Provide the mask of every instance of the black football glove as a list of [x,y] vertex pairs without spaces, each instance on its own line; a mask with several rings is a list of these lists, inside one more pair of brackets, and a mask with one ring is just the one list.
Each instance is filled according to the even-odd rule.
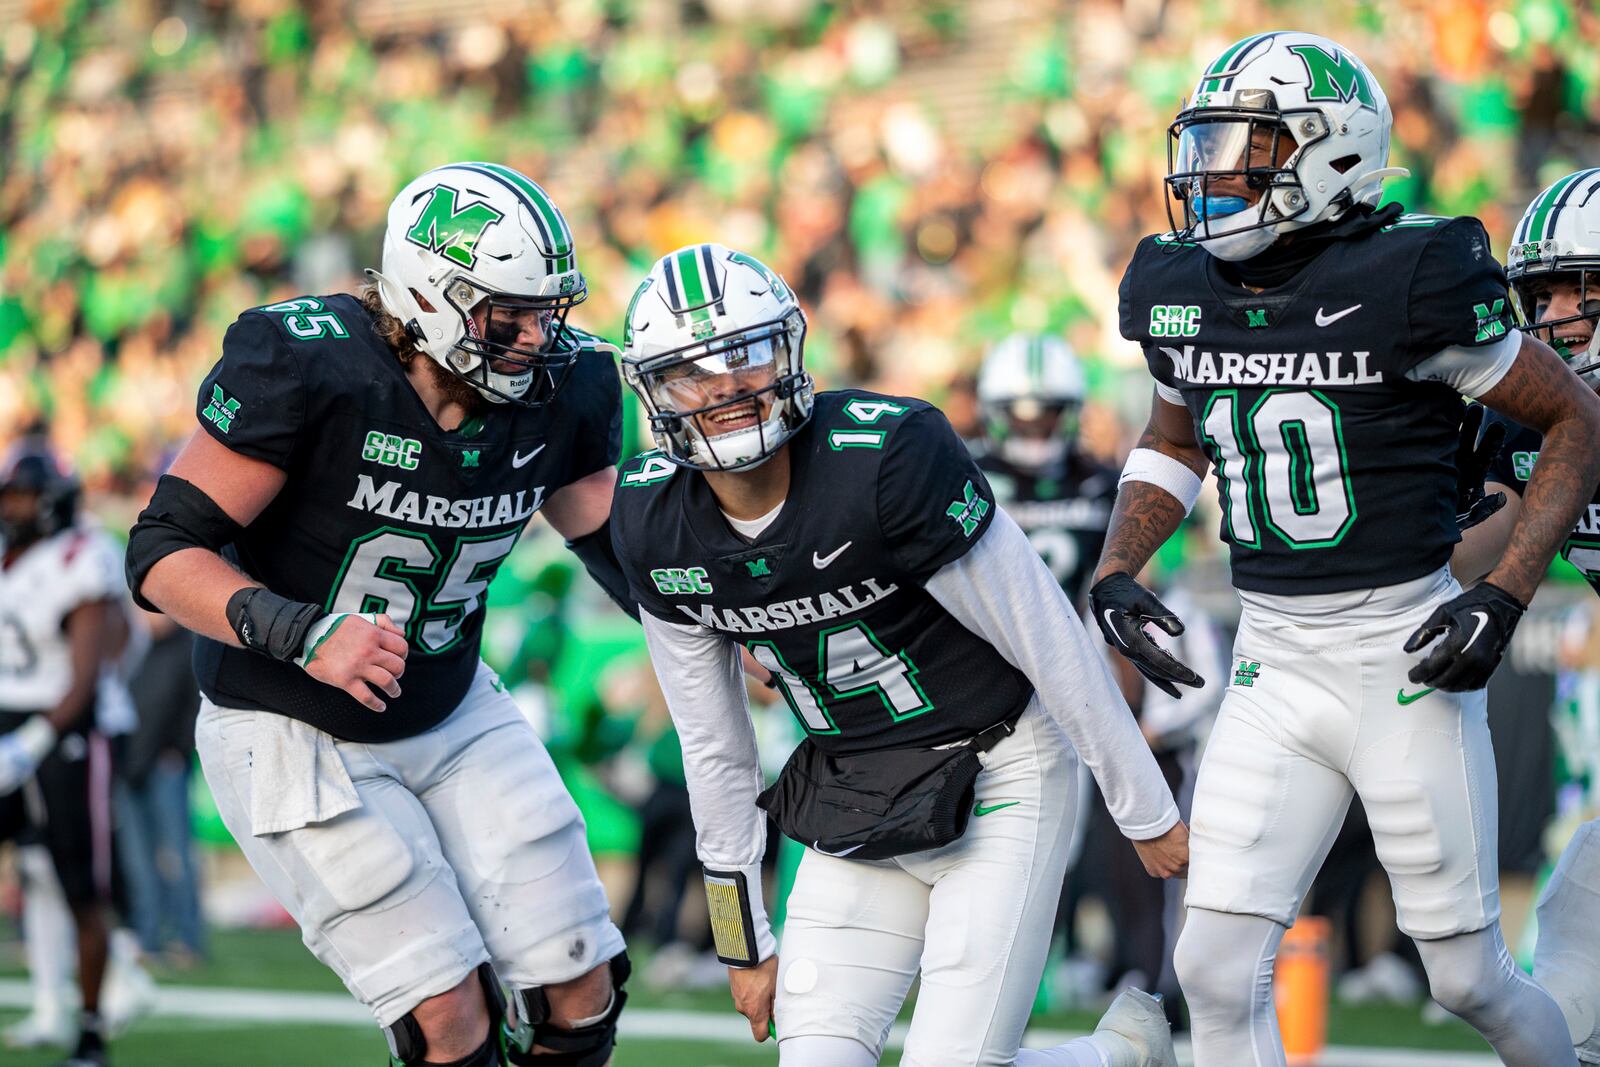
[[1100,580],[1089,591],[1094,616],[1107,642],[1130,661],[1150,682],[1175,699],[1181,696],[1174,683],[1200,688],[1204,686],[1204,679],[1152,641],[1142,628],[1146,623],[1154,624],[1173,637],[1184,633],[1184,625],[1156,596],[1126,573],[1113,573]]
[[1464,531],[1479,524],[1502,508],[1506,502],[1505,494],[1500,492],[1490,495],[1485,494],[1485,479],[1488,469],[1500,453],[1507,432],[1500,422],[1491,423],[1480,435],[1486,409],[1478,403],[1464,405],[1456,456],[1456,468],[1458,473],[1456,515],[1459,530]]
[[1428,655],[1408,672],[1410,682],[1452,692],[1467,692],[1485,687],[1499,663],[1525,608],[1515,597],[1494,585],[1484,582],[1439,606],[1407,640],[1403,649],[1408,653],[1416,652],[1437,638],[1443,637]]

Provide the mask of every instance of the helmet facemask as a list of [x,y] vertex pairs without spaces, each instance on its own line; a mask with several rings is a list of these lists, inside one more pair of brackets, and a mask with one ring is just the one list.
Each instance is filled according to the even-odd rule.
[[[444,288],[444,298],[462,321],[462,335],[440,363],[491,400],[539,408],[554,398],[576,363],[578,346],[561,341],[568,311],[587,296],[586,287],[580,284],[574,291],[554,297],[533,297],[488,291],[465,277],[457,277]],[[531,345],[524,342],[530,335],[539,339]]]
[[[1184,110],[1169,128],[1167,186],[1172,195],[1167,204],[1170,227],[1181,241],[1198,241],[1206,250],[1221,259],[1239,261],[1261,253],[1277,239],[1280,224],[1301,218],[1310,208],[1295,164],[1308,147],[1328,137],[1328,127],[1321,114],[1313,110],[1292,115],[1279,111],[1273,94],[1265,90],[1239,91],[1236,106]],[[1173,204],[1181,205],[1181,226]]]
[[1061,462],[1066,456],[1070,443],[1077,435],[1082,404],[1070,401],[1054,401],[1025,396],[998,403],[983,404],[987,432],[1003,459],[1020,469],[1039,471]]
[[810,415],[812,384],[803,367],[804,315],[797,307],[781,319],[756,324],[731,333],[658,354],[637,364],[624,363],[629,382],[645,403],[653,435],[665,452],[679,464],[700,470],[723,471],[752,469],[773,456]]
[[[1518,272],[1512,283],[1512,294],[1521,328],[1553,348],[1576,374],[1591,387],[1600,390],[1600,290],[1600,258],[1559,260],[1548,270]],[[1552,308],[1559,310],[1573,309],[1569,313],[1549,318]]]

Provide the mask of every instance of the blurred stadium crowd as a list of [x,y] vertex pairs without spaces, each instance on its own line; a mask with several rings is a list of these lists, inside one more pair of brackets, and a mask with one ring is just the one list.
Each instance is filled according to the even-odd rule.
[[[985,344],[1015,330],[1061,332],[1089,362],[1092,403],[1083,424],[1089,450],[1117,464],[1142,418],[1150,386],[1137,349],[1116,337],[1116,285],[1139,235],[1164,229],[1165,128],[1202,65],[1238,36],[1277,25],[1311,28],[1349,44],[1377,72],[1395,109],[1395,163],[1413,171],[1387,193],[1416,210],[1481,216],[1500,248],[1533,191],[1600,154],[1600,8],[1561,0],[1365,0],[1331,7],[1315,0],[840,0],[507,0],[490,10],[453,0],[322,3],[288,0],[0,0],[0,441],[40,426],[72,457],[106,526],[125,531],[164,455],[194,428],[194,387],[217,357],[223,330],[242,309],[305,292],[350,291],[377,254],[385,206],[406,178],[452,158],[501,160],[540,180],[570,218],[592,294],[573,322],[614,337],[632,286],[661,251],[708,238],[755,252],[794,284],[812,321],[806,356],[824,388],[854,385],[931,397],[974,432],[970,378]],[[630,929],[667,942],[693,857],[680,757],[630,624],[594,598],[571,598],[572,565],[547,538],[533,537],[496,582],[485,651],[534,706],[561,710],[548,725],[601,854],[632,855],[643,822],[669,896],[630,910]],[[1192,543],[1219,555],[1209,518]]]

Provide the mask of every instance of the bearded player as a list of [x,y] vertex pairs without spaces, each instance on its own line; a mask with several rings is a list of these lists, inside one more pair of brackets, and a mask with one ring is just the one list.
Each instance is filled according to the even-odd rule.
[[[1600,391],[1600,168],[1567,174],[1535,197],[1514,231],[1506,268],[1522,329],[1550,345],[1588,387]],[[1600,819],[1582,826],[1567,847],[1539,902],[1534,974],[1561,1006],[1580,1062],[1600,1064]],[[1495,418],[1507,436],[1487,479],[1486,493],[1502,492],[1509,502],[1498,514],[1466,532],[1452,559],[1452,569],[1465,582],[1487,575],[1505,553],[1542,451],[1541,434],[1503,417]],[[1560,546],[1560,553],[1600,594],[1600,484],[1596,485],[1587,507]]]
[[[197,431],[160,482],[130,539],[127,568],[134,591],[200,635],[195,662],[204,697],[196,731],[202,764],[224,820],[258,873],[300,924],[304,941],[376,1015],[396,1064],[484,1067],[501,1063],[596,1067],[608,1062],[629,966],[584,840],[584,825],[537,736],[478,653],[487,587],[533,514],[540,511],[604,584],[620,590],[606,523],[620,437],[620,393],[611,346],[566,324],[567,313],[586,293],[567,223],[543,190],[518,172],[494,164],[460,163],[429,171],[402,189],[388,212],[381,271],[361,296],[302,297],[245,312],[228,331],[220,360],[200,388]],[[501,981],[513,990],[502,1032]]]
[[[719,956],[729,967],[734,1002],[761,1041],[774,1017],[784,1067],[864,1067],[874,1063],[918,971],[921,988],[902,1063],[928,1065],[1147,1065],[1173,1063],[1165,1023],[1153,998],[1130,993],[1085,1042],[1044,1052],[1017,1051],[1044,962],[1070,838],[1079,755],[1101,781],[1111,810],[1153,874],[1169,877],[1183,869],[1185,827],[1136,725],[1058,585],[993,494],[944,416],[923,401],[856,391],[816,393],[802,362],[806,319],[788,286],[753,257],[708,243],[664,256],[635,293],[625,326],[624,374],[644,405],[659,449],[625,466],[613,507],[613,536],[680,739]],[[739,668],[745,652],[767,669],[808,736],[766,794]],[[806,849],[790,896],[781,965],[761,897],[765,810]]]
[[[1276,950],[1355,795],[1361,795],[1393,891],[1400,928],[1417,941],[1436,1001],[1474,1026],[1511,1067],[1574,1063],[1557,1004],[1512,964],[1498,933],[1495,780],[1483,689],[1546,566],[1600,479],[1600,403],[1551,350],[1510,323],[1503,274],[1476,219],[1402,215],[1399,206],[1376,208],[1387,167],[1391,111],[1372,73],[1341,45],[1310,34],[1278,31],[1238,41],[1208,67],[1171,129],[1169,188],[1182,214],[1171,233],[1141,241],[1121,286],[1121,332],[1142,344],[1156,385],[1149,427],[1129,459],[1091,600],[1107,639],[1163,687],[1202,684],[1192,671],[1153,646],[1143,625],[1180,633],[1182,624],[1133,578],[1193,505],[1206,467],[1214,465],[1242,615],[1230,685],[1198,775],[1194,804],[1194,850],[1176,966],[1190,1006],[1198,1067],[1283,1064],[1270,980]],[[1544,433],[1544,451],[1501,560],[1483,583],[1463,594],[1446,565],[1458,536],[1455,456],[1463,393]]]

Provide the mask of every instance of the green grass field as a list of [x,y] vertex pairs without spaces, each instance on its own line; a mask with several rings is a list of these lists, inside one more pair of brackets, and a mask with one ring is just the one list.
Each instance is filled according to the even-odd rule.
[[[383,1042],[374,1027],[296,1024],[249,1025],[168,1017],[146,1018],[114,1045],[116,1067],[355,1067],[381,1064],[385,1060]],[[341,984],[312,958],[292,931],[226,931],[215,934],[213,963],[195,971],[158,975],[165,982],[190,987],[307,992],[341,992]],[[1486,1046],[1463,1025],[1424,1026],[1415,1008],[1335,1008],[1330,1019],[1331,1043],[1431,1050],[1486,1051]],[[615,1067],[735,1067],[777,1063],[774,1045],[631,1038],[619,1045]],[[733,1014],[726,995],[718,991],[660,993],[635,984],[629,1007]],[[1034,1026],[1083,1031],[1093,1028],[1094,1016],[1088,1013],[1036,1014]],[[50,1067],[60,1053],[0,1051],[0,1061],[10,1067]],[[23,978],[21,969],[9,960],[0,963],[0,978]],[[0,1024],[10,1023],[20,1012],[0,1009]],[[891,1052],[883,1063],[898,1064],[898,1055]]]

